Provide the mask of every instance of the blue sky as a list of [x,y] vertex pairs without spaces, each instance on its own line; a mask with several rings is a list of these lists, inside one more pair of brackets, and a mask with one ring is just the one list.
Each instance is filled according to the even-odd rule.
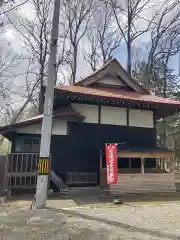
[[127,50],[126,49],[126,45],[124,44],[120,46],[115,53],[114,56],[120,63],[125,69],[126,67],[126,62],[127,56],[126,58],[127,53],[126,55]]
[[[116,51],[114,54],[114,56],[120,63],[125,69],[126,67],[127,55],[126,44],[122,44]],[[177,73],[179,72],[180,64],[180,54],[172,57],[171,58],[169,62],[169,67],[175,71]],[[148,55],[148,51],[144,48],[140,48],[140,50],[137,57],[136,58],[138,57],[138,59],[146,59]],[[134,49],[134,52],[136,52],[136,49]],[[147,42],[146,45],[148,45]]]

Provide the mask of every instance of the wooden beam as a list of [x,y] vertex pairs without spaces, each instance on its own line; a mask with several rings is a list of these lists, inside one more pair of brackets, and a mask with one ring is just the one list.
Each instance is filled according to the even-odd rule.
[[102,169],[102,150],[100,150],[100,169]]
[[154,129],[156,126],[156,111],[154,109],[153,114],[153,119]]
[[129,108],[126,109],[126,114],[127,126],[129,126]]
[[144,174],[144,158],[141,158],[141,173]]
[[170,160],[172,168],[171,166],[171,170],[173,174],[175,171],[175,166],[174,157],[174,153],[173,156]]
[[99,103],[98,108],[98,124],[101,124],[101,105]]
[[117,155],[120,159],[120,157],[127,158],[169,158],[173,156],[173,152],[151,152],[153,153],[149,152],[130,152],[126,151],[128,152],[118,152]]

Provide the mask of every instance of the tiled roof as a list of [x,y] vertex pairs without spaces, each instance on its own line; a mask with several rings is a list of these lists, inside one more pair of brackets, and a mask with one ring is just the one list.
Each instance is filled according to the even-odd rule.
[[135,92],[131,92],[123,90],[117,89],[114,90],[114,91],[111,89],[101,89],[86,87],[70,85],[66,85],[68,86],[57,86],[54,88],[58,91],[62,92],[76,95],[87,96],[96,98],[100,97],[109,99],[124,100],[130,100],[134,101],[152,103],[168,104],[177,105],[180,109],[180,101],[177,101],[152,95],[146,94],[142,94]]
[[[0,127],[0,134],[2,134],[2,132],[12,128],[17,127],[25,126],[31,124],[36,123],[42,120],[43,116],[43,114],[36,116],[19,122]],[[73,108],[69,107],[67,108],[62,108],[55,111],[53,115],[54,118],[63,117],[75,117],[81,120],[83,120],[85,117],[79,113],[74,110]]]

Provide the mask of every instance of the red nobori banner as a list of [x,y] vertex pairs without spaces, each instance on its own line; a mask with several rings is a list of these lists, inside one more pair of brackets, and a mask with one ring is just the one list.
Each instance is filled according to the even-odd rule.
[[117,184],[117,145],[115,144],[106,144],[105,146],[106,154],[106,158],[107,174],[107,184]]

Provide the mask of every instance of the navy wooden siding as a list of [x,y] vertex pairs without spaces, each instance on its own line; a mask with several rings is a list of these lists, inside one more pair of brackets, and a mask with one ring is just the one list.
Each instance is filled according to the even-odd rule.
[[[156,147],[156,129],[124,126],[105,125],[85,123],[68,123],[68,136],[52,136],[51,145],[52,167],[56,173],[77,172],[84,172],[88,171],[95,172],[99,172],[100,164],[100,149],[104,148],[104,144],[114,142],[120,143],[125,142],[130,146],[149,147]],[[26,137],[28,135],[23,135]],[[40,135],[37,136],[40,138]]]

